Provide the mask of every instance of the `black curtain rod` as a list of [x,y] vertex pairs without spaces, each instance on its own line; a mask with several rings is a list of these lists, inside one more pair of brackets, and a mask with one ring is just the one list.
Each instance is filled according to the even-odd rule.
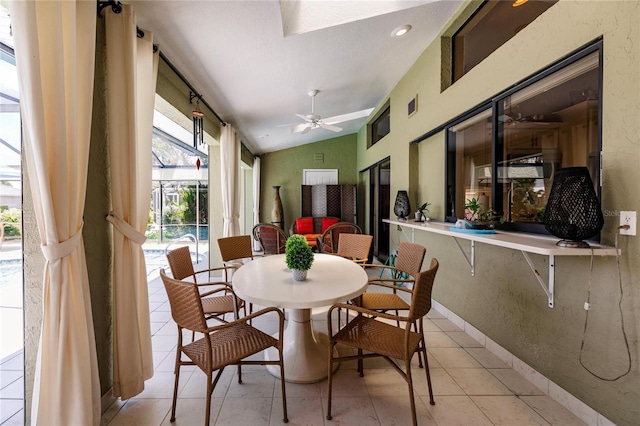
[[[214,115],[219,121],[222,126],[226,126],[226,122],[220,118],[218,114],[213,109],[202,97],[197,91],[167,58],[161,51],[160,56],[170,68],[188,87],[196,96],[191,96],[190,103],[194,97],[204,104]],[[118,1],[113,0],[103,1],[97,0],[97,12],[99,17],[101,17],[102,10],[110,6],[113,12],[117,14],[122,12],[122,4]],[[137,38],[144,38],[144,31],[137,27]],[[158,46],[154,44],[153,48],[155,53],[158,51]]]
[[198,99],[201,102],[210,110],[219,121],[222,126],[226,126],[226,122],[219,117],[219,116],[213,109],[202,97],[197,91],[182,74],[167,58],[160,50],[160,58],[164,60],[169,67],[185,84]]

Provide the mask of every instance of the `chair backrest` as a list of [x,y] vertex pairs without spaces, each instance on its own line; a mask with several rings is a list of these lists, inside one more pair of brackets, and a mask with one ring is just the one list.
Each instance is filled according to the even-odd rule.
[[288,237],[280,227],[269,223],[260,223],[255,225],[252,232],[255,240],[259,241],[264,254],[278,254],[285,253],[286,242]]
[[248,258],[253,258],[251,235],[242,235],[238,236],[220,238],[217,240],[223,262],[227,262],[232,260]]
[[181,280],[192,275],[195,283],[195,273],[191,257],[189,246],[183,246],[170,251],[166,254],[173,277],[178,280]]
[[171,278],[166,275],[164,269],[161,269],[160,274],[162,280],[169,300],[172,317],[178,326],[193,331],[202,332],[207,329],[207,326],[203,310],[201,299],[196,284]]
[[345,233],[340,237],[338,245],[337,255],[347,258],[354,259],[367,259],[369,255],[371,247],[373,236],[364,234],[353,234]]
[[413,289],[411,300],[410,310],[408,315],[409,323],[419,319],[428,313],[431,308],[431,298],[432,290],[436,274],[439,267],[438,261],[435,258],[431,260],[430,268],[422,272],[418,273]]
[[321,250],[332,253],[337,253],[340,238],[340,234],[362,234],[361,228],[356,224],[348,222],[339,222],[333,225],[332,225],[326,229],[320,238],[323,246]]
[[421,245],[403,241],[399,243],[398,254],[395,260],[395,268],[400,271],[406,273],[415,278],[416,278],[422,267],[426,251],[425,247]]

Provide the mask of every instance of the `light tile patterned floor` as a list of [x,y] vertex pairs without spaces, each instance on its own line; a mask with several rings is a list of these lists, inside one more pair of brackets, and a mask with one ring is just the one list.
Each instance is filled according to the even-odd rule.
[[[429,404],[425,375],[414,360],[413,374],[419,425],[580,425],[584,423],[525,379],[448,320],[432,310],[425,321],[425,326],[430,368],[436,405]],[[365,363],[365,376],[360,378],[355,369],[355,362],[343,363],[334,377],[333,421],[325,421],[326,399],[326,381],[314,384],[286,384],[289,425],[406,425],[411,423],[407,386],[399,375],[383,360],[373,359]],[[149,283],[155,374],[147,383],[143,393],[127,401],[117,401],[106,410],[101,419],[101,425],[168,425],[174,379],[173,368],[177,330],[172,320],[166,294],[160,280],[155,280]],[[234,369],[226,370],[212,395],[211,424],[239,426],[282,424],[282,399],[279,382],[261,366],[243,367],[243,384],[238,384]],[[22,360],[23,356],[20,352],[4,361],[0,367],[0,422],[1,426],[24,424]],[[182,370],[175,425],[198,425],[204,422],[206,381],[204,373],[192,367]],[[326,315],[314,315],[314,328],[326,333]],[[275,325],[267,321],[255,321],[255,325],[269,332],[274,332]]]
[[[444,317],[432,310],[425,321],[427,345],[436,405],[429,404],[425,373],[414,360],[413,374],[419,424],[432,425],[580,425],[584,423],[527,381]],[[289,425],[406,425],[411,423],[407,384],[383,359],[372,359],[365,363],[365,376],[361,378],[356,371],[354,362],[342,363],[334,378],[333,420],[325,420],[327,380],[313,384],[286,384]],[[177,330],[169,315],[170,310],[162,284],[154,281],[150,286],[150,297],[153,309],[152,316],[155,374],[142,394],[127,401],[117,401],[102,415],[102,424],[111,426],[136,424],[153,425],[169,424],[174,375],[173,368]],[[282,404],[279,380],[270,375],[263,366],[243,367],[243,383],[238,385],[234,367],[225,371],[213,394],[211,413],[211,425],[265,425],[282,424]],[[204,422],[206,379],[201,371],[192,368],[181,375],[175,425],[198,425]],[[326,314],[314,315],[314,329],[326,333]],[[268,332],[274,332],[274,324],[267,321],[257,321],[253,324]]]

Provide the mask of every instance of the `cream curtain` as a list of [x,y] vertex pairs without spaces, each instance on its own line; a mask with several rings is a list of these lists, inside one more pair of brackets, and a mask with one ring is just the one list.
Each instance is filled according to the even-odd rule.
[[[255,157],[253,163],[253,206],[254,226],[260,222],[260,194],[261,188],[260,161],[261,161],[259,157]],[[254,250],[257,251],[261,249],[260,242],[254,239],[253,241],[254,245]]]
[[43,283],[43,319],[33,387],[31,420],[33,424],[61,425],[80,424],[100,424],[100,387],[86,262],[82,234],[92,113],[96,28],[96,3],[87,1],[13,1],[9,3],[14,38],[22,114],[24,150],[42,248],[46,260]]
[[144,382],[153,376],[153,368],[146,268],[142,245],[146,239],[144,235],[150,209],[152,153],[151,141],[158,54],[153,52],[152,34],[145,30],[143,39],[136,36],[136,19],[131,5],[123,5],[121,13],[116,14],[109,8],[105,9],[107,61],[107,93],[112,212],[107,218],[113,225],[114,234],[113,285],[113,395],[124,400],[136,395],[144,390]]
[[239,171],[240,147],[239,136],[231,125],[227,123],[221,130],[220,154],[221,164],[222,207],[223,209],[223,237],[240,235],[239,220],[240,201],[239,192]]

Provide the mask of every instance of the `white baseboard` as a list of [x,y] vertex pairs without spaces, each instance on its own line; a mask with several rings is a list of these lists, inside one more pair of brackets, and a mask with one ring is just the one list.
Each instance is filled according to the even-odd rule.
[[615,426],[615,424],[534,369],[489,338],[462,318],[437,301],[432,299],[432,308],[449,320],[505,363],[534,385],[577,417],[589,425],[598,426]]

